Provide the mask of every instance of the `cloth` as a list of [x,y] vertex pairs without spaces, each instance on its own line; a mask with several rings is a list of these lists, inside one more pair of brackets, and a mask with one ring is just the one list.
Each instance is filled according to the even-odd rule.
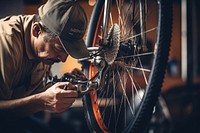
[[31,47],[31,43],[30,38],[31,28],[34,17],[34,15],[20,15],[16,16],[9,16],[4,18],[0,20],[0,99],[11,99],[23,97],[42,91],[44,89],[42,79],[45,73],[50,70],[50,66],[46,65],[41,62],[37,60]]

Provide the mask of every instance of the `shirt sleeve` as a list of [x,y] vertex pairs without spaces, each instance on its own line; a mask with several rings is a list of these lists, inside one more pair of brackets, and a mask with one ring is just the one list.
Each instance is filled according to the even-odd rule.
[[8,99],[10,98],[12,94],[12,90],[10,89],[12,85],[15,74],[16,67],[17,67],[16,63],[13,58],[12,48],[9,47],[9,45],[5,45],[9,42],[5,39],[6,38],[0,37],[0,99]]

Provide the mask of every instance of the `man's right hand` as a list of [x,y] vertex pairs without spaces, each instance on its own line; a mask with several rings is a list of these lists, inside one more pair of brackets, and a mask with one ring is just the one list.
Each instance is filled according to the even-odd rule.
[[[72,85],[68,82],[58,82],[49,88],[45,91],[41,93],[41,99],[43,100],[44,104],[44,108],[45,110],[49,110],[55,112],[62,112],[71,107],[78,95],[76,91],[74,91],[75,86]],[[62,89],[64,88],[67,88],[67,90]]]

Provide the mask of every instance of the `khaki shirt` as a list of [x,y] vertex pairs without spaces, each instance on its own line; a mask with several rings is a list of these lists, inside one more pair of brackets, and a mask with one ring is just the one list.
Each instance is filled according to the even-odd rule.
[[44,64],[38,61],[34,55],[33,51],[31,47],[30,37],[32,21],[35,15],[28,15],[24,16],[20,15],[18,16],[9,16],[0,20],[0,99],[11,99],[24,97],[44,90],[42,79],[45,73],[50,70],[50,66]]

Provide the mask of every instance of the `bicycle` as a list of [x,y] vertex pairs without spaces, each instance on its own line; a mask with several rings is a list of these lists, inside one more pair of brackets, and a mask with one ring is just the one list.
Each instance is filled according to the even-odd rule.
[[55,78],[51,79],[53,82],[68,81],[79,86],[79,96],[83,97],[83,106],[87,122],[91,132],[104,133],[112,132],[113,133],[124,133],[133,132],[138,133],[144,131],[151,117],[160,93],[163,80],[167,63],[170,45],[172,25],[172,0],[118,0],[114,1],[110,0],[97,0],[92,14],[88,29],[86,41],[90,55],[89,57],[78,60],[82,65],[83,71],[89,80],[84,81],[65,75],[60,79]]

